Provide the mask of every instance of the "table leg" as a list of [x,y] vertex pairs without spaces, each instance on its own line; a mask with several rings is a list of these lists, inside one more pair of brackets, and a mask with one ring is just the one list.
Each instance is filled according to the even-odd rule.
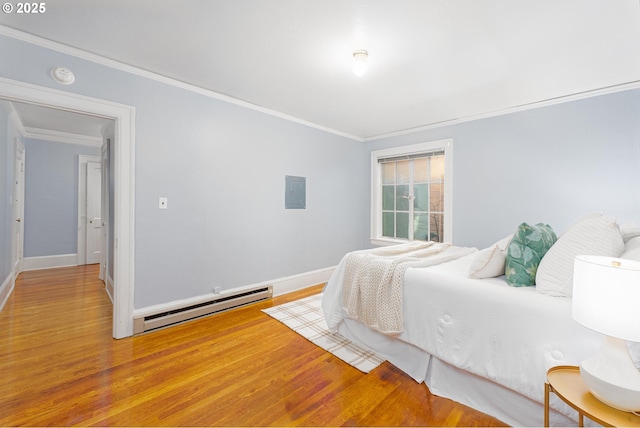
[[544,405],[544,427],[549,427],[549,394],[551,387],[549,383],[545,383]]

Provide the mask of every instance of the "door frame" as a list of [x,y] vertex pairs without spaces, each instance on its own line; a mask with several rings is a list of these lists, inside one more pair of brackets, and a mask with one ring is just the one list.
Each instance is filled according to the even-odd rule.
[[78,265],[86,265],[86,242],[87,236],[86,215],[87,197],[86,199],[87,185],[87,162],[92,162],[101,163],[101,157],[88,155],[79,155],[78,158],[78,229],[77,238],[77,261]]
[[134,107],[54,89],[35,85],[0,77],[0,97],[9,101],[33,103],[41,106],[111,119],[115,121],[114,143],[115,155],[113,160],[114,168],[114,235],[115,239],[114,252],[114,294],[113,317],[113,338],[122,338],[133,335],[133,310],[135,254],[134,245],[135,168],[134,156],[135,152],[135,111]]
[[[13,204],[12,217],[13,221],[12,236],[12,261],[13,277],[16,278],[23,271],[24,247],[24,208],[25,186],[25,174],[24,167],[26,160],[26,153],[23,141],[18,138],[14,139],[14,161]],[[17,227],[20,232],[17,240],[15,239],[16,235],[16,229]],[[21,170],[17,168],[20,160]]]

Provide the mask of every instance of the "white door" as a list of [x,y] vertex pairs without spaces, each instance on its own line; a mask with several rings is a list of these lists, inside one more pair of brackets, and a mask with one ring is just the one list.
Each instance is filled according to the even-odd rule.
[[93,264],[100,263],[101,259],[102,217],[101,210],[101,185],[102,175],[100,162],[95,162],[87,161],[86,214],[86,264]]
[[101,153],[101,164],[102,166],[101,189],[101,243],[100,273],[99,278],[105,282],[107,282],[108,263],[108,239],[109,225],[108,221],[109,205],[109,180],[108,173],[109,175],[108,154],[110,145],[110,141],[108,138],[102,146]]
[[13,270],[16,277],[22,270],[24,231],[24,198],[25,156],[25,150],[22,141],[16,139],[15,142],[16,153],[14,171],[13,213],[14,217],[13,244]]

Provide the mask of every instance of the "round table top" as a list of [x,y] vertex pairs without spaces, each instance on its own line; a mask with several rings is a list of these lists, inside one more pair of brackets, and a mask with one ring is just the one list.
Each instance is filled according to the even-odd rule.
[[603,425],[618,426],[640,426],[640,417],[630,412],[625,412],[614,408],[598,400],[587,388],[581,379],[579,366],[557,366],[548,370],[547,377],[547,381],[551,386],[556,394],[569,405],[590,419]]

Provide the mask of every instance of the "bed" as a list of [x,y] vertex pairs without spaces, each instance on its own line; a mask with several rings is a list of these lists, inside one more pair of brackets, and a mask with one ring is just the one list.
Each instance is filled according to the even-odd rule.
[[[470,267],[477,262],[480,251],[472,249],[459,257],[426,267],[408,267],[403,273],[403,329],[395,334],[385,334],[348,314],[344,307],[345,269],[349,254],[343,258],[324,289],[323,309],[329,329],[377,353],[419,382],[424,382],[433,394],[449,398],[481,411],[513,426],[543,426],[544,385],[548,368],[559,365],[576,365],[596,351],[601,344],[603,336],[574,322],[571,317],[571,297],[539,292],[536,287],[514,287],[509,285],[504,275],[479,279],[469,277]],[[556,426],[575,425],[577,413],[552,395],[550,423]],[[559,261],[573,256],[566,251],[567,242],[575,244],[575,234],[567,232],[563,243],[563,235],[554,245],[561,250],[552,252]],[[624,245],[619,229],[615,229],[618,235],[613,246],[616,258],[623,253]],[[602,243],[602,235],[594,232],[589,224],[588,235]],[[554,270],[544,269],[546,274],[558,275]],[[571,248],[581,253],[582,248]]]

